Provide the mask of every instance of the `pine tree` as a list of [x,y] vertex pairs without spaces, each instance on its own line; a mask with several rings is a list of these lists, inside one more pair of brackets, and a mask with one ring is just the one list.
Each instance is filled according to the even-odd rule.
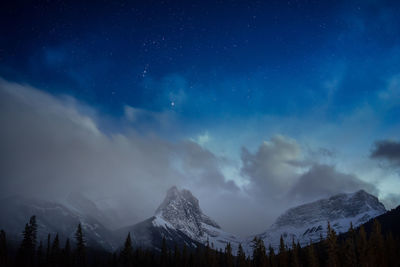
[[124,247],[120,254],[120,259],[123,266],[128,266],[132,264],[133,256],[133,248],[130,233],[128,233],[128,235],[124,244]]
[[253,250],[253,264],[256,266],[267,266],[268,264],[268,258],[267,258],[265,245],[262,239],[255,236],[252,242]]
[[82,228],[80,223],[79,223],[75,234],[76,246],[75,254],[76,256],[77,265],[80,266],[86,266],[86,247],[83,233]]
[[225,258],[226,266],[229,267],[233,267],[234,262],[233,261],[232,248],[230,243],[228,241],[228,243],[225,248]]
[[236,264],[237,267],[245,267],[246,265],[246,256],[244,252],[243,248],[241,244],[239,244],[237,253]]
[[7,264],[8,253],[7,249],[7,245],[6,234],[4,230],[0,230],[0,266],[6,266]]
[[296,244],[295,245],[294,239],[293,237],[292,242],[292,249],[291,266],[295,267],[299,267],[300,266],[299,251],[300,250]]
[[288,257],[285,244],[283,238],[281,234],[280,238],[280,242],[278,258],[279,265],[280,267],[284,267],[288,266]]
[[277,261],[274,249],[273,248],[270,244],[269,247],[269,262],[271,267],[276,267],[277,265]]
[[348,236],[345,241],[344,245],[342,245],[343,251],[343,256],[344,266],[357,266],[357,259],[355,243],[355,234],[352,223],[351,222],[350,227],[348,232]]
[[215,267],[216,265],[216,259],[215,252],[210,246],[210,244],[208,240],[207,240],[205,249],[204,250],[204,254],[205,264],[206,266]]
[[327,265],[330,267],[335,267],[339,266],[338,249],[336,232],[332,229],[329,222],[328,221],[327,232],[327,236],[326,241],[328,256]]
[[31,216],[29,223],[30,230],[31,234],[32,244],[34,249],[35,249],[37,241],[37,227],[36,216]]
[[16,261],[17,261],[17,265],[22,266],[31,266],[33,265],[33,261],[34,247],[32,239],[31,229],[28,223],[25,226],[23,233],[23,239],[19,248]]

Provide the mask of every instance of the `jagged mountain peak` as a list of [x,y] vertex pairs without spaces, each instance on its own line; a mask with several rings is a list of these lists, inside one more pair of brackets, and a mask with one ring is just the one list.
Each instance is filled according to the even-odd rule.
[[209,225],[220,229],[219,225],[202,212],[200,208],[199,201],[189,190],[185,189],[179,190],[176,186],[172,186],[167,192],[165,199],[157,209],[155,215],[156,217],[160,217],[171,224],[176,228],[182,230],[186,229],[194,232],[198,235],[202,235],[202,224]]
[[185,209],[190,209],[190,211],[199,214],[203,214],[200,208],[198,199],[188,190],[185,189],[179,190],[176,186],[172,186],[167,192],[166,196],[161,204],[157,209],[155,215],[162,215],[169,212],[172,209],[180,208]]

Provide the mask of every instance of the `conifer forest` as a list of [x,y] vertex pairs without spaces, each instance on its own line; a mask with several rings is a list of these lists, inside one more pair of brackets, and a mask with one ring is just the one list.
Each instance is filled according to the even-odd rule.
[[0,236],[0,267],[73,267],[90,266],[119,267],[138,266],[149,267],[153,266],[174,267],[187,267],[191,266],[198,267],[284,267],[289,266],[298,267],[302,266],[319,267],[352,266],[369,267],[400,266],[400,244],[399,237],[394,237],[390,231],[383,235],[380,222],[375,219],[367,224],[368,233],[363,225],[355,230],[351,224],[347,233],[339,235],[333,230],[328,222],[326,231],[327,235],[325,239],[321,238],[319,242],[302,247],[293,240],[291,245],[285,244],[281,236],[280,247],[276,252],[271,246],[267,247],[262,240],[256,237],[253,240],[253,251],[252,255],[246,255],[240,244],[237,252],[232,251],[231,244],[227,244],[224,250],[213,250],[213,244],[208,243],[204,246],[199,246],[194,250],[189,250],[186,246],[169,248],[164,238],[162,242],[162,247],[161,251],[133,247],[130,232],[120,249],[113,253],[93,249],[85,245],[85,234],[82,228],[81,224],[77,225],[73,240],[67,239],[65,244],[61,244],[58,235],[53,236],[49,234],[47,240],[37,240],[37,227],[36,217],[32,216],[23,230],[19,246],[15,247],[7,241],[7,233],[1,229]]

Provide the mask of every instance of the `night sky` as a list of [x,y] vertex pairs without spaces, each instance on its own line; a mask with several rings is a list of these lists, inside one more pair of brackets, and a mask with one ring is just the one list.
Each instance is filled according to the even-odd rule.
[[[199,198],[202,208],[229,230],[243,234],[264,230],[283,210],[294,205],[339,193],[363,189],[377,195],[388,209],[400,204],[400,1],[189,1],[99,1],[91,3],[78,1],[1,1],[0,8],[0,120],[3,129],[0,135],[1,195],[20,193],[46,195],[50,198],[75,191],[81,191],[90,196],[101,206],[118,208],[124,222],[142,220],[155,209],[169,187],[175,184],[190,189]],[[242,217],[258,218],[253,222],[244,222]],[[21,188],[28,181],[32,186]]]

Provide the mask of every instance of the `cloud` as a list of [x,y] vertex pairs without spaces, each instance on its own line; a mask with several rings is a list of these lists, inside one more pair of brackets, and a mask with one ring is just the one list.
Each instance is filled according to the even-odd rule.
[[385,160],[396,166],[400,166],[400,142],[395,141],[391,140],[383,140],[375,142],[375,145],[372,150],[370,156],[373,159],[380,159]]
[[[35,195],[53,199],[63,199],[71,192],[78,191],[83,192],[95,200],[117,210],[120,216],[119,224],[133,223],[151,216],[163,198],[167,189],[173,185],[190,188],[195,193],[207,192],[215,195],[224,190],[238,190],[234,183],[226,180],[220,170],[224,161],[192,141],[169,142],[155,135],[136,131],[140,126],[141,120],[146,121],[147,112],[129,107],[125,109],[127,118],[135,121],[135,125],[123,131],[105,131],[99,126],[103,117],[94,110],[70,97],[64,96],[54,96],[32,87],[0,80],[0,124],[3,129],[0,133],[0,195],[23,194]],[[161,121],[164,115],[157,113],[149,115]],[[200,200],[205,195],[199,195]]]
[[[374,189],[351,175],[340,173],[333,167],[317,165],[319,154],[324,155],[326,150],[314,155],[313,161],[309,160],[308,152],[295,140],[283,135],[276,135],[264,142],[253,152],[246,148],[242,148],[240,160],[232,160],[228,155],[220,156],[207,149],[206,142],[212,139],[203,130],[196,141],[185,138],[166,140],[157,135],[160,129],[169,129],[179,127],[174,114],[169,111],[150,111],[125,105],[123,118],[109,118],[71,97],[50,94],[29,86],[0,80],[0,124],[2,128],[0,135],[0,195],[23,194],[36,195],[52,199],[63,199],[71,192],[82,192],[97,203],[101,208],[116,211],[114,227],[135,223],[151,216],[164,197],[167,189],[173,185],[191,190],[198,199],[203,210],[221,224],[226,230],[244,235],[259,233],[267,228],[285,209],[304,201],[326,196],[343,190]],[[111,124],[123,122],[125,127],[114,127],[104,130],[104,119],[114,120]],[[287,196],[291,193],[297,197],[292,199]],[[313,193],[307,192],[312,187]]]
[[327,156],[331,157],[332,153],[328,150],[324,149],[318,151],[303,149],[295,140],[278,134],[259,146],[255,153],[251,153],[247,149],[243,148],[241,157],[243,166],[240,173],[244,176],[248,178],[249,182],[246,186],[246,192],[257,200],[270,213],[277,215],[288,208],[299,204],[313,201],[331,196],[335,194],[347,192],[353,192],[363,189],[373,194],[377,195],[378,191],[374,185],[363,181],[353,174],[348,174],[338,171],[334,165],[323,164],[319,163]]
[[377,194],[377,190],[374,186],[363,181],[356,177],[355,175],[342,173],[338,171],[332,166],[327,165],[315,164],[308,171],[301,175],[290,191],[289,197],[298,202],[306,202],[340,193],[348,193],[357,191],[363,189],[375,195]]
[[241,158],[243,165],[241,171],[242,175],[249,178],[254,191],[263,191],[259,193],[264,195],[266,194],[270,196],[279,196],[289,188],[298,175],[299,167],[298,165],[301,159],[301,152],[300,147],[295,140],[279,135],[270,138],[272,140],[263,142],[255,153],[249,152],[246,148],[242,148]]

